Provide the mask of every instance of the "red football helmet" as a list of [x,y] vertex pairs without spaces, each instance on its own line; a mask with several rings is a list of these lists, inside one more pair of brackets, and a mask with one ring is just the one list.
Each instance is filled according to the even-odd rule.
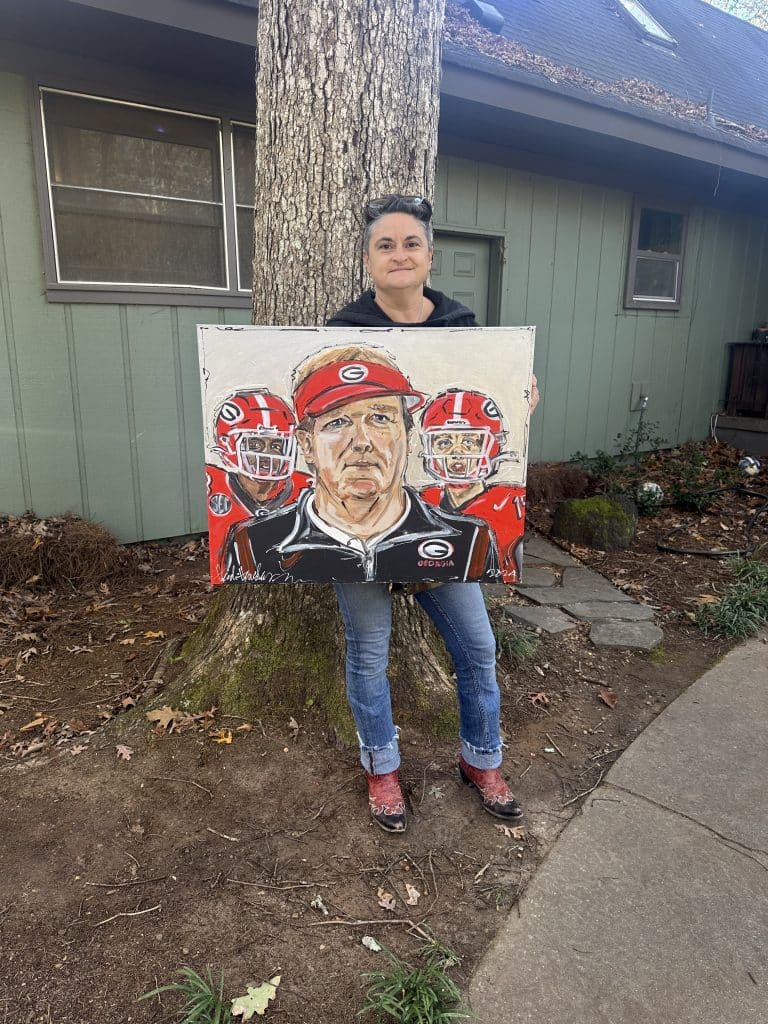
[[430,475],[443,482],[453,484],[470,484],[486,478],[496,470],[506,436],[500,412],[492,399],[479,391],[450,389],[441,393],[428,403],[422,415],[421,428],[424,468]]
[[214,421],[216,440],[213,449],[227,466],[252,479],[278,481],[290,477],[295,467],[297,448],[295,434],[296,420],[291,408],[282,398],[264,389],[236,391],[226,399],[217,410]]

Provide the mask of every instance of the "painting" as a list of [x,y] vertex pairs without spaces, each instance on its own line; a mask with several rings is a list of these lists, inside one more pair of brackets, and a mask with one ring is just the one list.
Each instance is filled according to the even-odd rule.
[[513,584],[521,581],[527,452],[534,328],[294,328],[199,326],[198,332],[205,443],[205,465],[212,583],[440,582],[450,580],[479,580]]

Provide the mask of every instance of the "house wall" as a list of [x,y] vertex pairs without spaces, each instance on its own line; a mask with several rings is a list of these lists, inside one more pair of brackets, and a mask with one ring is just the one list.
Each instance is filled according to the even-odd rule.
[[435,216],[441,227],[495,235],[503,241],[500,323],[536,325],[535,368],[542,386],[542,401],[531,423],[530,461],[565,460],[578,450],[590,453],[609,446],[618,433],[634,429],[640,414],[630,409],[633,392],[643,383],[650,400],[645,417],[670,444],[708,436],[710,416],[721,409],[727,384],[728,342],[748,340],[753,328],[768,317],[768,221],[699,206],[690,210],[680,311],[624,310],[623,299],[633,200],[631,193],[449,157],[440,159]]
[[[594,451],[637,422],[638,413],[629,412],[633,381],[648,383],[648,419],[660,421],[660,432],[671,442],[707,435],[710,414],[718,409],[724,393],[727,341],[745,339],[757,321],[768,318],[768,224],[709,209],[694,208],[690,219],[680,312],[625,311],[621,306],[632,203],[631,194],[445,156],[439,166],[435,224],[441,229],[496,238],[503,243],[503,264],[499,269],[500,323],[537,325],[536,366],[544,397],[532,423],[531,460],[566,460],[575,450]],[[40,220],[33,162],[28,83],[22,74],[0,73],[0,514],[34,509],[40,516],[70,510],[104,523],[124,541],[169,536],[205,530],[202,433],[195,332],[196,323],[244,323],[249,310],[116,304],[48,303],[45,294]]]

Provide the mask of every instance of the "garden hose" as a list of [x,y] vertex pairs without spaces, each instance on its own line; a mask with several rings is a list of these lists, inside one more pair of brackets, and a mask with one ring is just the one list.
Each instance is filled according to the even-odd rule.
[[657,548],[671,553],[719,558],[740,556],[747,557],[755,551],[757,544],[752,541],[752,533],[759,516],[768,510],[768,493],[750,489],[741,485],[718,488],[710,491],[700,491],[701,496],[713,496],[731,491],[751,497],[764,498],[764,502],[754,510],[746,529],[747,544],[744,548],[732,549],[700,549],[683,547],[670,544],[668,540],[676,534],[688,529],[688,526],[679,525],[672,530],[662,539],[657,539]]

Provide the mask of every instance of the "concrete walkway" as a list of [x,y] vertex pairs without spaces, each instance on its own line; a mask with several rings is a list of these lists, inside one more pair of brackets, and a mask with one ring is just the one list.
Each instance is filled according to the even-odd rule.
[[[590,622],[590,638],[596,646],[651,649],[663,641],[663,631],[653,622],[654,610],[635,600],[614,586],[601,575],[584,566],[566,552],[539,535],[526,534],[522,584],[516,588],[516,594],[533,603],[527,607],[508,602],[503,612],[515,622],[553,634],[572,630],[585,621]],[[505,594],[502,587],[492,590],[496,596]]]
[[768,638],[767,634],[735,648],[666,709],[625,752],[558,839],[519,904],[477,970],[469,990],[469,1006],[483,1024],[768,1024]]

